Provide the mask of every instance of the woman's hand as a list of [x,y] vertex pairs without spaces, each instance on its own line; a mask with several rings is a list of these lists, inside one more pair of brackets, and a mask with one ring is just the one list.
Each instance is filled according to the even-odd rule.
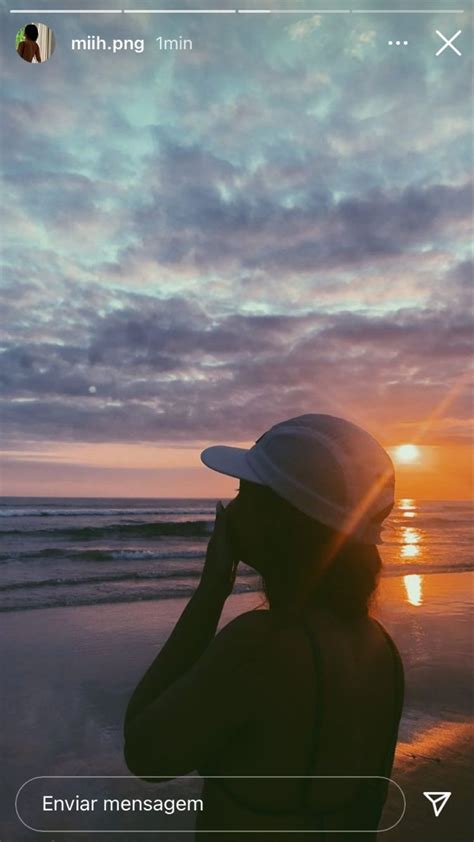
[[228,526],[228,514],[222,503],[218,502],[216,508],[216,518],[213,532],[208,545],[205,562],[200,582],[199,589],[211,592],[224,599],[231,593],[234,583],[239,560],[236,556],[230,542]]

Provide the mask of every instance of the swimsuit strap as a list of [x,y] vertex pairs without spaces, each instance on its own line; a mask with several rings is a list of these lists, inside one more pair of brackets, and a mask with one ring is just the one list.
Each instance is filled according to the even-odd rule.
[[391,636],[380,622],[374,618],[372,618],[382,632],[387,642],[391,652],[394,666],[395,686],[395,716],[391,736],[383,760],[381,775],[387,777],[391,770],[393,761],[393,757],[398,737],[398,730],[403,708],[405,687],[404,670],[400,654]]
[[312,781],[311,774],[314,769],[315,764],[320,741],[320,736],[323,720],[323,707],[324,703],[323,688],[323,673],[322,658],[320,649],[310,628],[305,620],[302,624],[302,628],[310,646],[314,667],[317,702],[315,706],[315,715],[305,776],[302,787],[302,805],[305,810],[310,809],[310,800]]
[[[317,695],[314,722],[306,771],[302,789],[302,808],[306,811],[311,811],[310,800],[312,779],[311,774],[314,768],[320,741],[320,735],[323,723],[324,703],[324,687],[322,658],[319,646],[307,622],[305,620],[301,625],[310,647],[314,666]],[[396,704],[394,722],[387,748],[383,756],[380,776],[386,778],[391,771],[394,753],[397,741],[399,724],[403,708],[404,694],[404,671],[402,661],[396,645],[387,631],[379,621],[371,618],[376,622],[383,634],[391,652],[394,667],[395,693]],[[380,782],[388,790],[388,782]]]

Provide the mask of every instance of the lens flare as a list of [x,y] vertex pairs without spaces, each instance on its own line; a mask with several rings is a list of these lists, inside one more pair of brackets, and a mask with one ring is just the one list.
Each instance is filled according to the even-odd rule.
[[410,444],[404,444],[397,447],[395,451],[395,458],[398,463],[403,464],[412,464],[419,461],[421,455],[421,451],[416,445]]

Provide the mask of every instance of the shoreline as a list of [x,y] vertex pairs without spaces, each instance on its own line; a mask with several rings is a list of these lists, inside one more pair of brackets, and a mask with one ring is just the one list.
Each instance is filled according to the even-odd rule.
[[[0,616],[23,612],[57,610],[68,610],[98,606],[128,605],[175,600],[186,602],[191,598],[193,591],[182,595],[165,592],[159,595],[155,594],[137,597],[124,593],[122,597],[111,600],[107,597],[82,602],[64,603],[53,605],[44,605],[12,606],[0,607]],[[395,579],[403,579],[408,576],[426,577],[431,576],[445,576],[469,574],[474,574],[474,563],[454,568],[437,568],[425,570],[420,566],[407,567],[406,571],[382,569],[378,591],[382,586],[382,582]],[[231,598],[239,599],[253,596],[257,599],[261,598],[261,591],[249,589],[232,593]],[[160,581],[159,576],[155,579],[150,578],[150,582],[156,583]],[[134,576],[130,573],[130,579],[134,581]],[[78,582],[78,587],[83,583]]]

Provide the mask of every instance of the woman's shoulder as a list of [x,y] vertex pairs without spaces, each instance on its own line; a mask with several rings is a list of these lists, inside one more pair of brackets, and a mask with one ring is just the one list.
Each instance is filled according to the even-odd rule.
[[378,639],[382,642],[384,646],[390,650],[392,656],[400,658],[400,653],[393,638],[383,623],[373,616],[369,615],[367,619],[373,632]]
[[240,614],[230,621],[227,625],[223,627],[221,634],[225,633],[226,636],[233,637],[240,639],[252,639],[271,640],[275,643],[280,640],[285,640],[293,635],[301,632],[302,622],[293,618],[282,620],[275,617],[271,611],[267,609],[253,609]]
[[272,624],[269,610],[264,609],[255,609],[241,613],[224,626],[220,633],[221,636],[231,640],[238,640],[243,641],[247,640],[254,641],[258,639],[266,638],[272,629]]
[[281,648],[282,638],[282,631],[275,622],[269,610],[257,609],[244,612],[231,620],[218,634],[215,639],[216,648],[227,653],[246,658],[254,662],[273,661]]
[[286,661],[293,661],[298,659],[298,653],[302,647],[301,623],[293,622],[278,622],[270,610],[257,609],[242,613],[236,617],[223,628],[218,637],[221,637],[221,644],[228,651],[232,650],[256,663],[266,663],[266,672],[281,668]]

